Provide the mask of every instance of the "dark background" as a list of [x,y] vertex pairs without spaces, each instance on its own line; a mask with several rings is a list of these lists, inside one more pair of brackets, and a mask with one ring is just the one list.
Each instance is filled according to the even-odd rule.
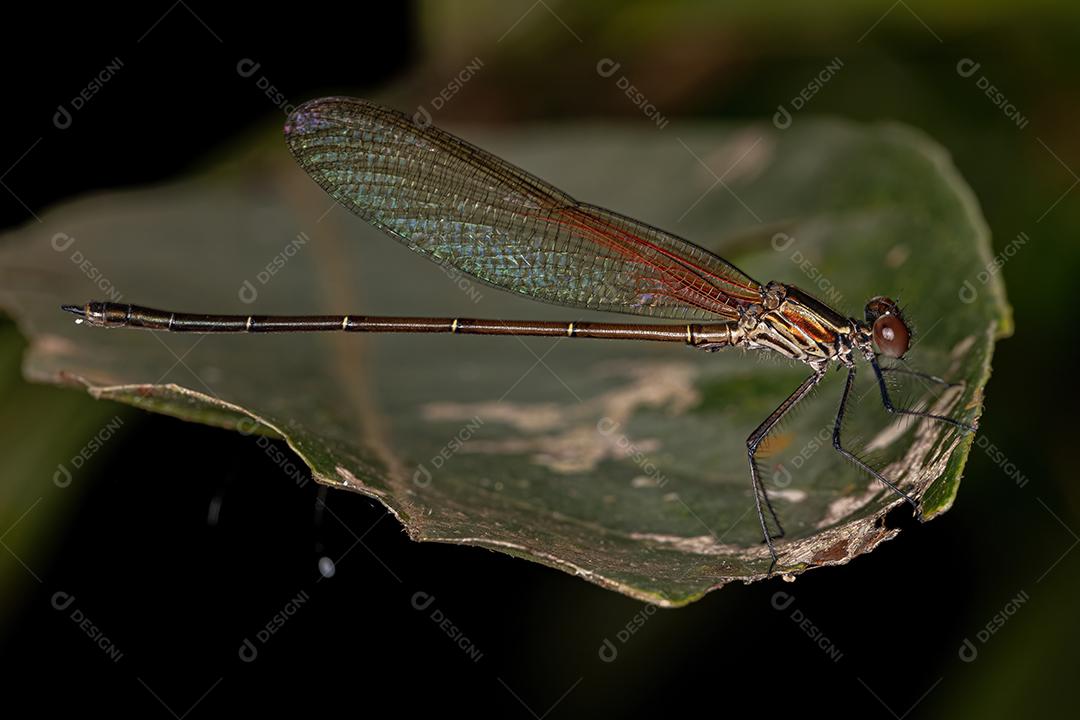
[[[315,523],[315,483],[299,488],[250,438],[115,406],[104,409],[72,391],[26,385],[16,379],[19,342],[12,324],[3,325],[0,437],[4,511],[0,632],[6,705],[44,713],[102,711],[153,717],[196,717],[241,712],[457,712],[507,717],[727,713],[754,702],[762,712],[856,712],[869,717],[1075,712],[1080,553],[1072,553],[1080,520],[1068,370],[1075,366],[1069,307],[1077,264],[1075,174],[1080,158],[1076,12],[1063,4],[1027,11],[991,3],[983,7],[883,2],[858,11],[839,5],[711,8],[703,4],[597,3],[587,8],[505,3],[298,5],[287,13],[261,5],[218,7],[196,2],[115,8],[29,4],[7,10],[0,50],[6,70],[0,227],[17,227],[50,205],[94,189],[164,182],[211,162],[256,128],[281,120],[271,101],[235,70],[238,60],[251,57],[292,103],[341,90],[364,96],[393,84],[403,96],[430,98],[467,59],[482,52],[489,70],[444,117],[493,122],[589,117],[638,118],[626,98],[598,85],[588,57],[617,56],[668,115],[756,121],[769,118],[835,55],[845,57],[844,74],[813,100],[812,111],[868,120],[892,118],[920,127],[946,147],[979,198],[999,249],[1022,231],[1032,240],[1004,269],[1018,332],[999,346],[980,434],[994,449],[973,448],[957,504],[948,514],[845,566],[806,574],[796,584],[732,585],[684,609],[659,611],[562,573],[481,549],[409,542],[397,522],[372,500],[338,492],[326,496],[331,515]],[[16,528],[53,503],[52,469],[84,441],[60,442],[82,411],[124,418],[116,438],[93,457],[33,545]],[[1030,121],[1020,130],[955,67],[972,57]],[[52,114],[116,56],[124,65],[63,131]],[[241,646],[302,592],[306,600],[248,663],[239,659]],[[77,607],[123,652],[114,663],[68,616]],[[438,608],[482,654],[475,662],[429,617]],[[796,609],[841,653],[834,662],[791,616]],[[1017,596],[1027,598],[985,643],[976,637]],[[315,562],[323,553],[337,560],[336,576],[322,580]],[[636,616],[648,619],[625,645],[615,638]],[[610,664],[598,656],[605,637],[616,642],[620,655]],[[58,591],[76,599],[63,613],[51,604]],[[778,590],[796,598],[783,612],[772,606]],[[418,591],[436,598],[424,612],[411,604]],[[960,657],[966,638],[978,649],[974,662]]]

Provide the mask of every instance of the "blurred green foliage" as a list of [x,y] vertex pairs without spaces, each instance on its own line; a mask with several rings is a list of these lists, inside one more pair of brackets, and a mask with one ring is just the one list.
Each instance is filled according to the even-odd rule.
[[26,343],[11,322],[0,323],[0,436],[3,440],[3,452],[0,456],[0,550],[8,556],[0,564],[0,584],[6,589],[0,596],[0,619],[12,618],[27,595],[26,586],[40,581],[52,550],[61,543],[65,519],[78,508],[78,500],[85,488],[76,465],[81,465],[80,452],[92,457],[87,442],[112,421],[114,427],[135,415],[131,409],[112,403],[97,402],[85,394],[25,382],[20,376],[20,364]]

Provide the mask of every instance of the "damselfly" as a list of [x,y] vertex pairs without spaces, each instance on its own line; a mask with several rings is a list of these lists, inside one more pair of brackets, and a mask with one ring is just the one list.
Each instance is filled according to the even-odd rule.
[[[675,320],[678,324],[522,321],[421,317],[214,315],[165,311],[108,301],[62,306],[91,325],[202,333],[241,332],[251,333],[323,331],[541,336],[677,342],[710,352],[732,347],[772,352],[809,365],[812,373],[747,437],[746,448],[758,520],[774,566],[778,559],[773,541],[784,533],[762,481],[756,457],[763,441],[780,420],[820,382],[832,364],[848,370],[832,435],[834,449],[919,511],[916,500],[842,444],[841,428],[860,357],[871,365],[887,412],[927,418],[973,431],[975,427],[959,420],[893,404],[885,382],[885,372],[904,372],[945,384],[939,377],[879,364],[879,357],[903,358],[912,336],[898,305],[888,297],[872,297],[861,320],[845,316],[792,285],[772,281],[762,285],[716,254],[674,235],[603,208],[582,203],[544,181],[479,148],[433,126],[414,123],[403,113],[358,99],[336,97],[312,100],[293,111],[283,129],[291,152],[312,178],[340,204],[417,252],[493,286],[557,305]],[[766,510],[776,528],[769,528]]]

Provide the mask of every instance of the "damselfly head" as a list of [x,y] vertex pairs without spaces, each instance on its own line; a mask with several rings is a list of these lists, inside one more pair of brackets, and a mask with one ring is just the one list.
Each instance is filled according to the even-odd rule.
[[911,331],[904,319],[898,306],[892,299],[882,296],[878,296],[871,299],[867,304],[865,310],[866,323],[871,327],[874,342],[883,355],[893,358],[902,358],[909,348],[911,336]]

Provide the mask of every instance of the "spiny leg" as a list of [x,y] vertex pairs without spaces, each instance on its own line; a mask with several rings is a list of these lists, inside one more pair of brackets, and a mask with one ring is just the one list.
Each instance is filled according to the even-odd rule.
[[920,378],[934,383],[944,385],[950,387],[959,387],[962,383],[949,381],[937,376],[912,369],[893,366],[879,366],[882,373],[892,372],[891,373],[907,375]]
[[879,364],[875,357],[870,362],[877,379],[883,404],[887,411],[894,414],[905,415],[928,418],[951,424],[968,432],[973,432],[977,429],[970,424],[948,417],[919,410],[899,408],[893,404],[889,395],[883,374],[884,370]]
[[846,408],[855,379],[856,368],[853,364],[849,369],[835,422],[832,441],[835,449],[843,456],[851,462],[876,478],[892,491],[910,504],[917,516],[919,512],[918,506],[915,500],[901,489],[894,483],[842,446],[841,439],[841,430]]
[[757,514],[764,538],[770,553],[771,561],[767,575],[771,574],[777,562],[778,557],[772,542],[773,537],[770,533],[766,522],[762,498],[779,530],[777,537],[783,536],[783,529],[772,506],[762,482],[756,460],[756,453],[762,441],[788,411],[809,393],[824,376],[824,370],[819,370],[810,376],[753,431],[746,442]]
[[777,529],[777,533],[771,533],[766,537],[769,539],[781,539],[786,533],[772,504],[764,485],[759,481],[760,496],[764,501],[767,509]]

